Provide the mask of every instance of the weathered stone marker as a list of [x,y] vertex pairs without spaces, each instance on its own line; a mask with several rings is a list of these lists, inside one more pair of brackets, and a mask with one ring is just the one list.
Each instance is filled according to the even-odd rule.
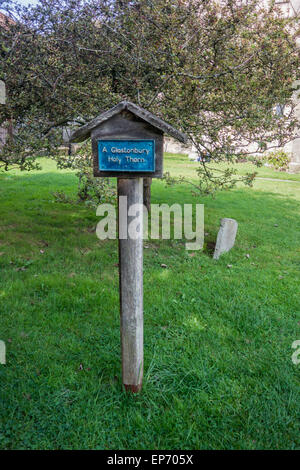
[[4,83],[1,79],[0,81],[0,104],[5,104],[6,102],[6,92],[5,81]]
[[[118,211],[120,298],[121,326],[122,360],[122,373],[123,383],[126,389],[133,392],[139,392],[142,386],[143,370],[143,205],[143,178],[161,178],[163,174],[163,148],[164,132],[182,142],[186,142],[187,137],[154,115],[130,102],[123,101],[111,109],[103,113],[87,124],[75,131],[70,138],[70,142],[81,142],[91,136],[94,165],[94,177],[118,177]],[[129,231],[130,223],[138,218],[138,229],[135,237],[130,236]],[[140,204],[140,209],[137,217],[128,211],[133,204]]]
[[222,218],[220,228],[218,233],[217,240],[213,257],[215,259],[219,259],[220,255],[225,252],[228,252],[234,245],[237,232],[238,224],[236,220],[229,218]]
[[0,363],[1,365],[5,365],[6,363],[6,346],[4,342],[0,340]]

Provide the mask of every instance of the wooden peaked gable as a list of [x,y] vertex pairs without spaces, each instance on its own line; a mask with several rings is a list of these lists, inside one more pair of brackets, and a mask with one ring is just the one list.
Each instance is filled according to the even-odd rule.
[[139,118],[162,132],[167,134],[179,141],[185,143],[187,140],[187,136],[148,111],[128,101],[123,101],[101,114],[88,123],[74,131],[70,137],[70,142],[81,142],[90,137],[92,131],[100,125],[123,111],[128,111]]

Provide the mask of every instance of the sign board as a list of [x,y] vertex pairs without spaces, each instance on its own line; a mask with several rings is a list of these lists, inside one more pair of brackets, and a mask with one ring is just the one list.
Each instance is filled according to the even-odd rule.
[[99,169],[100,171],[133,172],[149,172],[150,174],[155,171],[155,140],[129,140],[117,139],[115,140],[98,140],[98,153]]

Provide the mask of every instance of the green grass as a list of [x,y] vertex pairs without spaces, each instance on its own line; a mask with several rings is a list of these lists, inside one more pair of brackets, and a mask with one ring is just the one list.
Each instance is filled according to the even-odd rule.
[[[252,173],[257,172],[258,178],[264,178],[279,179],[295,181],[300,182],[300,173],[296,173],[296,174],[278,171],[274,171],[272,168],[264,166],[258,167],[250,163],[241,163],[226,165],[224,162],[219,164],[208,164],[213,168],[223,170],[227,168],[235,168],[239,175],[245,175],[248,173]],[[199,164],[195,162],[189,160],[186,155],[178,155],[166,154],[167,162],[171,161],[176,162],[176,167],[171,163],[172,172],[173,176],[178,176],[183,175],[191,178],[195,178],[195,170]]]
[[[299,276],[300,184],[257,180],[252,190],[241,186],[234,190],[218,194],[216,198],[192,198],[189,186],[166,187],[162,181],[153,182],[153,203],[205,203],[205,249],[191,257],[181,241],[150,241],[144,251],[145,371],[143,391],[139,396],[126,395],[121,386],[118,291],[117,242],[99,241],[93,232],[98,220],[94,211],[83,206],[55,203],[52,193],[60,189],[74,196],[76,179],[72,172],[56,170],[53,162],[43,160],[43,171],[28,173],[13,172],[0,176],[0,338],[7,344],[7,366],[0,366],[0,448],[5,449],[300,449],[299,416],[299,367],[291,362],[292,342],[300,338]],[[212,258],[208,247],[215,241],[220,217],[234,217],[240,224],[235,248],[216,262]],[[190,163],[183,156],[167,156],[165,166],[171,173],[193,175]],[[283,174],[261,169],[270,178],[283,178]]]

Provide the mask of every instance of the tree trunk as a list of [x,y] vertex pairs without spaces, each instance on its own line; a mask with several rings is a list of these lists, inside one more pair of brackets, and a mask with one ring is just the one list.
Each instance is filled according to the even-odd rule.
[[148,177],[143,179],[143,203],[146,207],[148,211],[149,212],[150,212],[151,204],[151,190],[152,178],[150,177]]

